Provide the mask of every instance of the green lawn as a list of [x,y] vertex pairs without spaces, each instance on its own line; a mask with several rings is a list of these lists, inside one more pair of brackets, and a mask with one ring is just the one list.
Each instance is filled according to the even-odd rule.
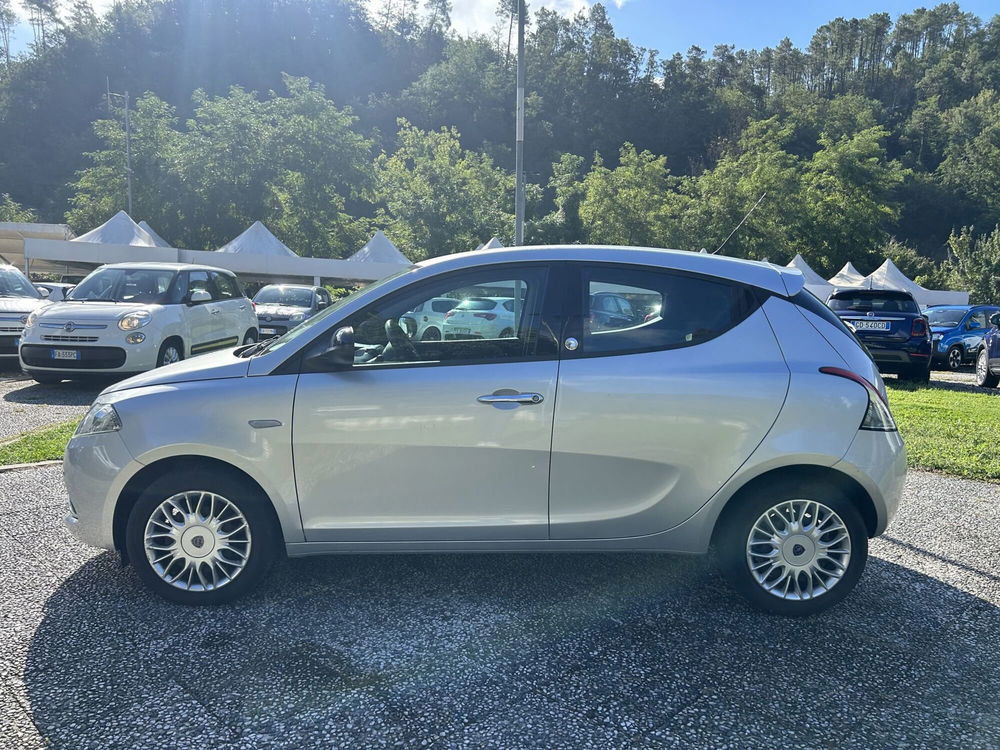
[[30,463],[54,459],[61,459],[66,445],[78,425],[78,421],[71,421],[54,426],[26,433],[8,442],[0,444],[0,466],[24,463]]
[[891,408],[906,445],[909,465],[915,468],[934,470],[969,478],[1000,481],[1000,397],[983,393],[920,387],[886,379]]

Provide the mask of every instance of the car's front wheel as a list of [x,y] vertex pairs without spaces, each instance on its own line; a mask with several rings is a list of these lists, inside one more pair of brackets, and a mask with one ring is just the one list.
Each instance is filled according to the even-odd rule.
[[950,347],[946,356],[946,363],[949,370],[956,371],[960,369],[964,363],[964,356],[961,346],[955,345]]
[[732,586],[759,609],[781,615],[802,616],[820,612],[838,603],[848,595],[858,582],[867,561],[868,539],[863,520],[851,500],[835,488],[811,482],[797,482],[766,486],[735,500],[739,504],[724,517],[715,541],[721,570]]
[[976,360],[975,379],[978,386],[986,388],[995,388],[1000,382],[1000,377],[990,371],[989,365],[987,348],[984,346],[980,350]]
[[164,341],[159,350],[157,360],[157,367],[160,367],[178,362],[184,359],[183,345],[178,339],[172,338]]
[[128,555],[140,579],[156,593],[167,599],[184,604],[215,604],[233,600],[256,587],[264,577],[278,554],[280,536],[266,498],[259,489],[224,472],[199,469],[189,472],[173,472],[152,482],[142,493],[131,510],[126,527],[126,544]]

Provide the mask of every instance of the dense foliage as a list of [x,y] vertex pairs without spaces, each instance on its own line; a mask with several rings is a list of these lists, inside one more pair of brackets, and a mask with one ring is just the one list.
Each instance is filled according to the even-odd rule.
[[[508,242],[512,234],[513,59],[511,1],[500,0],[494,33],[462,38],[450,31],[448,0],[386,2],[374,16],[357,0],[124,0],[99,19],[82,0],[59,12],[56,0],[30,2],[35,36],[30,53],[6,58],[13,15],[10,0],[0,0],[0,189],[7,214],[29,208],[43,221],[67,220],[77,231],[89,229],[125,205],[123,102],[105,91],[130,91],[135,214],[176,244],[201,248],[222,244],[258,217],[300,254],[343,256],[379,226],[413,258],[468,249],[493,234]],[[818,29],[805,50],[782,38],[771,48],[746,51],[724,45],[665,58],[617,37],[600,3],[570,19],[544,8],[533,14],[528,35],[526,161],[529,184],[528,241],[632,243],[715,250],[765,192],[757,210],[724,247],[727,254],[785,262],[799,251],[821,272],[832,273],[848,260],[868,271],[887,256],[928,283],[966,285],[982,298],[1000,291],[973,274],[997,252],[993,230],[1000,221],[1000,16],[982,21],[951,3],[903,15],[834,20]]]

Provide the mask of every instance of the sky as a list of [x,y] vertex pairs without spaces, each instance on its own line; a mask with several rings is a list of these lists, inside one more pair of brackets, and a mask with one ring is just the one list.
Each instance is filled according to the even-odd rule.
[[[758,0],[750,3],[742,0],[604,0],[618,36],[629,37],[636,45],[658,50],[662,58],[696,45],[710,52],[718,44],[730,44],[746,49],[777,45],[787,35],[797,47],[806,47],[816,28],[837,17],[862,17],[878,12],[888,12],[893,18],[922,6],[932,7],[938,0],[922,3],[916,0]],[[452,0],[452,19],[454,28],[460,33],[487,32],[496,21],[495,10],[498,0]],[[591,5],[592,0],[528,0],[530,8],[548,7],[565,14],[572,14]],[[985,21],[1000,12],[1000,4],[995,0],[960,0],[961,9],[977,15]],[[20,51],[31,41],[31,29],[22,23],[14,47]],[[114,0],[90,0],[99,13],[111,5]],[[365,0],[373,10],[388,0]]]

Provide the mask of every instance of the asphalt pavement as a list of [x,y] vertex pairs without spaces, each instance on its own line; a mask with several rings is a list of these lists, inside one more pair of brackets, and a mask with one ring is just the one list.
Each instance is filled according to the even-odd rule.
[[803,621],[755,613],[730,592],[705,558],[635,555],[502,555],[344,556],[282,562],[262,590],[241,602],[211,609],[171,605],[147,594],[114,555],[81,547],[59,526],[65,503],[58,466],[0,474],[0,747],[113,748],[417,747],[566,748],[817,747],[1000,748],[1000,486],[912,471],[899,518],[872,547],[872,558],[857,591],[835,610]]

